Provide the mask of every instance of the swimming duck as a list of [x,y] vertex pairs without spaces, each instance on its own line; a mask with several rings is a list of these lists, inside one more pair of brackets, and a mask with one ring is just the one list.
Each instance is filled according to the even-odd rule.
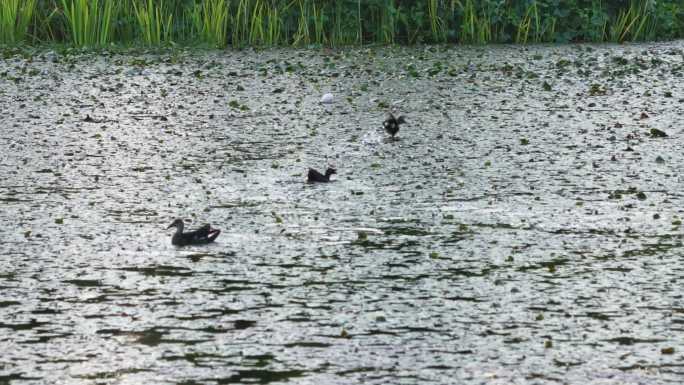
[[392,113],[389,113],[389,117],[383,122],[383,126],[386,131],[391,135],[393,139],[399,130],[399,125],[405,123],[405,119],[403,115],[396,118]]
[[336,169],[330,167],[326,170],[325,175],[321,173],[314,169],[310,168],[308,172],[307,181],[309,183],[321,182],[325,183],[330,182],[330,176],[336,173]]
[[174,227],[176,227],[176,231],[172,238],[172,244],[178,246],[205,244],[213,242],[217,238],[221,230],[212,228],[209,224],[207,224],[194,231],[183,233],[184,223],[182,219],[175,219],[167,229]]

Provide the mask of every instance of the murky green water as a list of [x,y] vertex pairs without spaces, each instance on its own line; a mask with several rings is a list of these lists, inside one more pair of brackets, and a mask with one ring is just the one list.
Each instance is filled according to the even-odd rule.
[[[49,383],[100,384],[200,384],[259,383],[339,384],[679,384],[684,377],[684,307],[681,221],[683,145],[681,120],[684,103],[682,41],[656,45],[382,49],[107,55],[10,55],[0,62],[0,221],[0,384]],[[191,219],[191,228],[208,222],[224,230],[217,243],[203,247],[174,248],[167,227],[176,216]],[[380,125],[389,108],[408,116],[397,141],[388,141]],[[334,183],[320,185],[304,184],[307,167],[325,168],[330,163],[339,169]],[[325,92],[333,92],[337,101],[329,107],[317,103]],[[651,128],[664,131],[668,136],[651,135]]]

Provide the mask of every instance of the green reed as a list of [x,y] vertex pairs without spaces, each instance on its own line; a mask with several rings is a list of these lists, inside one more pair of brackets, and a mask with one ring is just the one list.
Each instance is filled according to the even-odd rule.
[[519,20],[515,37],[514,42],[518,44],[527,44],[530,40],[534,43],[538,43],[546,41],[552,41],[555,32],[556,22],[556,18],[551,16],[547,16],[547,19],[543,21],[536,1],[530,4],[526,9],[524,14],[520,20]]
[[112,37],[113,23],[117,16],[118,8],[116,0],[62,0],[63,9],[67,30],[72,43],[77,47],[96,46],[104,46],[112,41]]
[[438,42],[442,42],[446,41],[446,29],[443,21],[439,14],[439,0],[427,0],[428,15],[433,39]]
[[156,1],[152,0],[133,1],[133,7],[142,40],[146,45],[160,45],[163,43],[171,42],[171,38],[173,17],[172,13],[164,6],[164,1],[160,0]]
[[0,43],[15,44],[25,40],[35,12],[36,4],[36,0],[2,0],[0,3]]
[[462,3],[459,3],[462,9],[463,18],[462,19],[460,31],[460,38],[462,42],[472,44],[485,44],[492,41],[493,33],[493,28],[490,13],[489,15],[486,11],[480,12],[476,6],[476,1],[472,0],[466,0]]
[[338,46],[353,44],[463,43],[467,44],[564,42],[573,41],[613,41],[618,42],[660,38],[684,37],[684,3],[680,0],[580,0],[564,2],[556,0],[240,0],[0,0],[0,42],[12,44],[28,40],[32,42],[66,42],[75,46],[102,46],[110,43],[156,45],[172,42],[227,47],[290,45],[315,45]]
[[200,3],[195,3],[188,16],[190,20],[194,34],[201,42],[209,44],[213,46],[221,48],[227,46],[229,15],[229,1],[223,0],[207,0]]
[[298,13],[297,28],[293,38],[293,45],[307,45],[311,43],[310,33],[309,18],[309,0],[296,0],[296,8],[299,12]]
[[653,27],[651,16],[651,10],[650,5],[654,3],[646,1],[639,1],[631,0],[628,8],[620,10],[613,23],[610,28],[609,35],[609,40],[615,42],[623,42],[627,40],[634,41],[650,37]]
[[230,29],[231,27],[231,38],[233,46],[238,47],[247,44],[248,40],[249,11],[250,0],[238,0],[237,8],[233,14]]
[[266,13],[267,18],[266,23],[266,32],[264,44],[271,46],[281,44],[282,42],[283,21],[281,15],[287,12],[288,4],[283,4],[281,5],[272,5],[267,8]]

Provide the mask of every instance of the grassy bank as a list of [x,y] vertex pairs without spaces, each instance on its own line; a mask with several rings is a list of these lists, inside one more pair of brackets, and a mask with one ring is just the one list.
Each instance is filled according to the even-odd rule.
[[117,44],[165,45],[170,44],[224,46],[318,45],[333,46],[372,43],[391,44],[442,43],[446,42],[471,44],[510,43],[568,42],[572,41],[615,42],[670,39],[684,37],[684,2],[675,0],[443,0],[1,0],[0,5],[0,44],[68,43],[78,47]]

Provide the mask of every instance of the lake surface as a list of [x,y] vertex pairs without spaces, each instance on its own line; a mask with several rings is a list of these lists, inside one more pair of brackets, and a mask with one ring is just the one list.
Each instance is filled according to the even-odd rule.
[[[0,384],[361,384],[681,384],[684,380],[684,328],[682,206],[684,41],[643,45],[608,45],[373,48],[333,50],[197,51],[82,54],[74,51],[5,51],[0,64],[0,350]],[[213,245],[179,248],[170,245],[171,230],[164,230],[176,218],[185,218],[190,229],[208,222],[224,231]],[[324,170],[330,164],[339,170],[330,184],[305,184],[308,167]],[[407,116],[395,140],[389,140],[381,125],[389,110]],[[318,103],[328,91],[336,98],[331,106]]]

